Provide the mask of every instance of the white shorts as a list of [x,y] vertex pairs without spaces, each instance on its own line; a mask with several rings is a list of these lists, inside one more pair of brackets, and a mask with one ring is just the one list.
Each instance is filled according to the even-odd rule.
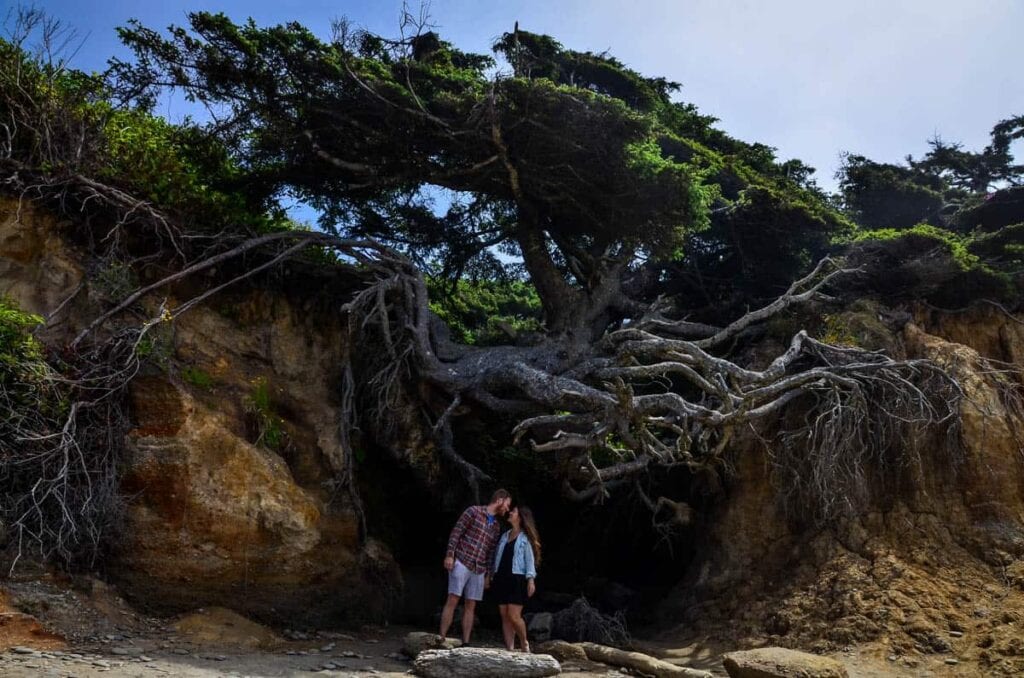
[[457,558],[448,577],[448,593],[476,601],[482,600],[484,592],[485,577],[484,573],[475,574],[462,563]]

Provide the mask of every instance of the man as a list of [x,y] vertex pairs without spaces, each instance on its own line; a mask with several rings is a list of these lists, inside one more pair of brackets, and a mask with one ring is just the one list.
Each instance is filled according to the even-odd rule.
[[441,638],[445,638],[453,620],[455,610],[460,600],[464,598],[462,625],[463,643],[468,645],[473,625],[476,602],[482,599],[484,590],[488,585],[492,573],[495,550],[501,531],[498,518],[507,514],[511,504],[510,494],[505,489],[498,489],[492,496],[489,504],[485,506],[471,506],[462,513],[449,537],[444,565],[448,573],[448,596],[441,616],[440,631]]

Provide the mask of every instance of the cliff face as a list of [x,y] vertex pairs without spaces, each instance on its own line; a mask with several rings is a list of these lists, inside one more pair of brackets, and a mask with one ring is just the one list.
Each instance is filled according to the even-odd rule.
[[[398,568],[386,548],[364,533],[355,505],[333,484],[336,469],[352,456],[338,443],[336,387],[345,338],[338,315],[312,293],[232,290],[191,311],[156,336],[154,367],[135,379],[129,396],[132,422],[121,479],[128,501],[121,538],[106,565],[111,576],[134,601],[166,611],[217,604],[269,620],[314,623],[384,616],[402,589]],[[1024,368],[1024,323],[994,307],[964,313],[919,312],[898,333],[889,330],[864,308],[845,319],[851,332],[902,357],[928,357],[948,368],[964,386],[962,458],[955,464],[938,452],[939,440],[874,500],[869,510],[829,528],[818,528],[785,513],[778,502],[779,483],[764,445],[749,439],[736,449],[736,471],[724,500],[693,531],[695,562],[660,608],[662,623],[680,633],[711,633],[749,645],[769,643],[826,649],[873,641],[910,664],[915,653],[955,650],[999,671],[1024,670],[1018,627],[1024,620],[1024,420],[1012,367]],[[59,224],[29,205],[0,201],[0,291],[25,309],[52,317],[44,336],[56,346],[99,312],[97,275],[59,233]],[[409,433],[405,461],[429,488],[445,484],[436,471],[415,460],[435,457]],[[636,554],[636,567],[643,567],[649,554]]]
[[778,482],[764,447],[751,442],[740,454],[731,493],[711,521],[698,562],[661,609],[665,623],[684,621],[676,632],[717,633],[749,645],[768,643],[832,650],[860,642],[878,642],[881,652],[912,668],[917,654],[955,652],[957,657],[977,659],[994,673],[1018,673],[1024,669],[1024,649],[1019,641],[1019,625],[1024,618],[1024,411],[1020,406],[1021,373],[1011,371],[1024,367],[1024,322],[994,308],[965,313],[922,312],[899,333],[888,338],[902,355],[933,359],[957,377],[966,392],[962,407],[964,455],[957,465],[939,453],[936,439],[890,494],[879,493],[868,511],[828,529],[813,528],[783,513],[778,500]]
[[[346,459],[337,435],[339,415],[333,390],[345,338],[336,320],[308,311],[314,300],[256,291],[227,295],[182,316],[171,330],[155,335],[156,366],[134,379],[130,392],[131,429],[122,471],[122,487],[128,499],[121,534],[107,566],[112,577],[129,597],[144,605],[167,611],[220,604],[268,620],[312,623],[381,619],[401,590],[401,576],[386,547],[361,534],[359,515],[347,496],[333,487],[334,469]],[[88,321],[98,310],[83,267],[84,260],[60,235],[60,225],[27,203],[0,202],[0,291],[26,310],[46,316],[57,311],[44,335],[57,346]]]

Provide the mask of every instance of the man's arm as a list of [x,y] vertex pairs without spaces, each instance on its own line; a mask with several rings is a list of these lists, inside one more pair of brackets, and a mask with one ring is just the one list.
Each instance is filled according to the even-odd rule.
[[456,548],[458,544],[471,522],[471,509],[467,508],[458,519],[450,534],[446,550],[446,558],[454,558]]
[[489,540],[485,554],[484,562],[486,563],[485,578],[489,580],[496,568],[494,561],[496,556],[496,548],[501,536],[499,532],[499,535]]

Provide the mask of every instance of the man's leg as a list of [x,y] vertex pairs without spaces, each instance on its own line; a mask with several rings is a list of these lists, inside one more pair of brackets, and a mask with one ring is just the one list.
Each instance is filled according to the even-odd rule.
[[461,596],[449,593],[441,614],[440,631],[440,635],[443,639],[446,637],[454,618],[454,613]]
[[474,622],[476,601],[471,599],[467,596],[463,602],[462,631],[462,638],[464,643],[469,643]]

